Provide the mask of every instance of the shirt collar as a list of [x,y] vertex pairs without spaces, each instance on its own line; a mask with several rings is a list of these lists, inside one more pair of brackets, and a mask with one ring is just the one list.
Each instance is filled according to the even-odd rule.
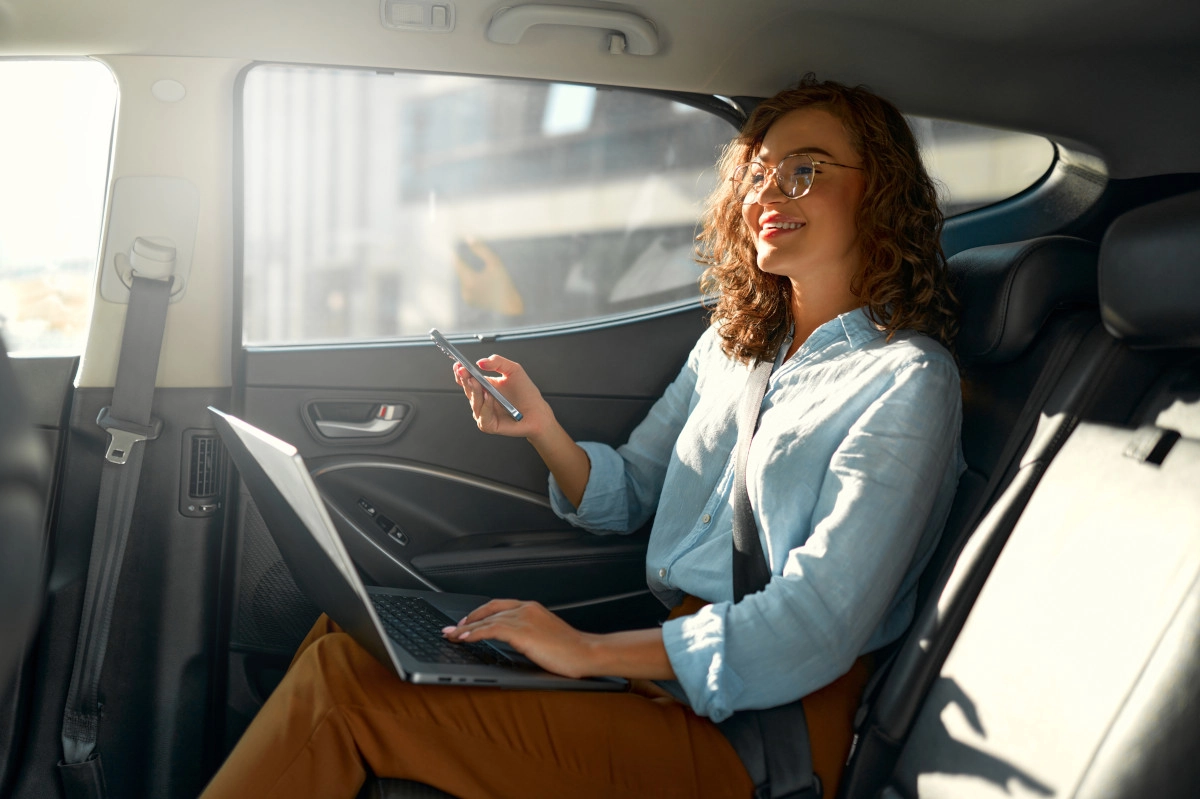
[[[839,338],[843,338],[850,346],[852,350],[860,348],[885,335],[868,317],[865,306],[844,313],[818,327],[801,347],[801,351],[821,350],[833,343]],[[776,356],[774,370],[779,369],[794,337],[794,325],[792,325]]]
[[852,348],[857,349],[885,335],[885,331],[880,330],[870,319],[867,314],[867,310],[865,306],[839,315],[834,321],[840,322],[846,338]]

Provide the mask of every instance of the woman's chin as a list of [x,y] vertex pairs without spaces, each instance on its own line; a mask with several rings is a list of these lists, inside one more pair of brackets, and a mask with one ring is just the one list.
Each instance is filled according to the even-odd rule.
[[780,253],[772,251],[767,253],[759,252],[757,260],[757,265],[761,272],[775,275],[784,276],[788,273],[791,260],[783,257]]

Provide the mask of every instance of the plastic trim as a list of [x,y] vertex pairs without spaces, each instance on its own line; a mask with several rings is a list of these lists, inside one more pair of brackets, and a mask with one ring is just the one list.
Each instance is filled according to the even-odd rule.
[[387,469],[427,475],[501,495],[541,507],[551,508],[548,498],[532,492],[439,467],[403,461],[367,459],[338,460],[329,463],[325,463],[312,471],[314,480],[325,474],[337,471],[356,468]]

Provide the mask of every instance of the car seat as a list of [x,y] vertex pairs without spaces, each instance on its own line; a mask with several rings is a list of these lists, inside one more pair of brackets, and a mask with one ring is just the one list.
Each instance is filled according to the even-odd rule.
[[1200,763],[1193,751],[1200,729],[1200,411],[1200,192],[1161,201],[1123,215],[1112,225],[1101,246],[1099,285],[1104,325],[1130,357],[1152,366],[1157,378],[1112,386],[1116,406],[1137,398],[1123,424],[1085,421],[1074,430],[1038,485],[989,575],[923,705],[883,795],[889,797],[973,797],[1022,795],[1092,797],[1190,797],[1200,795]]
[[[19,689],[20,677],[39,618],[44,592],[43,562],[46,544],[44,517],[47,489],[51,473],[49,457],[27,420],[23,398],[4,347],[0,342],[0,697],[14,697]],[[0,747],[0,790],[10,769],[15,746],[8,745]],[[1,715],[6,729],[0,730],[0,742],[13,739],[18,720],[8,711]],[[16,707],[16,702],[4,701],[5,708]]]

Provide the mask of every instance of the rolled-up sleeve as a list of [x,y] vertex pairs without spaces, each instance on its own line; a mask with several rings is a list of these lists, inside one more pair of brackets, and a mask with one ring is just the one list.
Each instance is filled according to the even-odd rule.
[[579,508],[574,508],[551,474],[549,478],[549,495],[554,512],[572,524],[596,533],[631,532],[641,527],[655,512],[675,443],[688,417],[695,394],[702,351],[711,345],[711,334],[701,337],[675,379],[651,408],[647,416],[633,431],[627,443],[618,448],[595,442],[578,442],[590,459],[590,473]]
[[[795,700],[825,685],[847,671],[897,599],[896,593],[918,550],[931,549],[943,525],[961,468],[958,444],[961,421],[961,399],[957,371],[949,357],[925,358],[904,365],[854,422],[823,471],[805,480],[803,435],[754,442],[748,469],[749,488],[758,523],[768,542],[773,576],[767,588],[736,603],[718,601],[693,615],[667,622],[662,629],[667,654],[694,711],[719,722],[738,709],[771,707]],[[781,541],[803,542],[792,548],[778,546]],[[816,495],[796,502],[799,491]]]

